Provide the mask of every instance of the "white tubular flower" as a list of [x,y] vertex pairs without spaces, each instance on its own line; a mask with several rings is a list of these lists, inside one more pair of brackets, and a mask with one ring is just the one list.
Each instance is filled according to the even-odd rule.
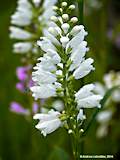
[[86,85],[79,90],[75,95],[75,97],[77,104],[77,108],[92,108],[96,107],[100,108],[101,107],[100,102],[100,101],[103,97],[99,95],[95,95],[94,92],[94,87],[96,87],[92,84],[87,84],[89,85]]
[[37,100],[39,98],[43,99],[56,96],[56,86],[52,84],[44,84],[46,85],[42,84],[39,86],[35,86],[31,87],[31,91],[33,92],[33,97]]
[[61,100],[57,100],[52,103],[52,107],[56,110],[60,112],[63,111],[64,107],[64,105],[62,101]]
[[74,36],[80,32],[82,28],[83,30],[84,28],[84,26],[82,25],[77,25],[74,27],[73,28],[70,33],[70,34]]
[[36,128],[40,130],[43,135],[46,136],[46,135],[51,133],[53,132],[60,127],[61,127],[62,123],[59,117],[60,117],[60,113],[56,111],[52,110],[51,110],[47,113],[49,114],[42,114],[44,113],[34,115],[33,119],[34,117],[34,119],[38,119],[40,120],[38,124],[37,123]]
[[84,39],[87,34],[87,32],[83,29],[85,28],[82,28],[79,33],[74,36],[68,44],[67,47],[69,47],[73,49],[74,52],[76,49],[76,45],[78,48],[79,45]]
[[65,48],[69,41],[69,38],[67,37],[62,37],[60,38],[60,42],[61,42],[63,47]]
[[31,38],[32,38],[32,34],[27,31],[24,30],[16,27],[10,27],[10,32],[11,30],[10,37],[12,38],[22,40],[27,40]]
[[46,52],[50,49],[52,50],[56,50],[55,47],[47,37],[42,37],[41,40],[37,41],[38,46],[40,46],[43,51]]
[[17,42],[19,43],[15,43],[13,47],[14,48],[14,52],[17,53],[24,53],[29,52],[32,48],[32,44],[29,42]]
[[[42,69],[40,70],[39,70],[35,72],[33,72],[33,79],[34,81],[38,81],[39,84],[44,84],[51,83],[49,84],[56,82],[56,76],[53,74],[47,71],[43,71]],[[35,74],[35,78],[34,76]]]
[[91,58],[89,58],[87,59],[81,63],[79,67],[74,71],[73,76],[76,78],[74,79],[79,79],[84,77],[88,74],[93,70],[95,69],[92,65],[92,63],[95,61]]
[[84,59],[84,57],[86,53],[89,49],[87,47],[87,42],[86,41],[82,41],[75,51],[73,52],[72,53],[70,58],[72,62],[71,66],[70,67],[70,71],[72,71],[78,67],[80,66],[80,64]]

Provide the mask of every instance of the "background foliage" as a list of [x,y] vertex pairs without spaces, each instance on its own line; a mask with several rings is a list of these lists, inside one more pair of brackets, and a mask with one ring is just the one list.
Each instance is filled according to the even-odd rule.
[[[15,73],[15,70],[17,66],[21,65],[20,60],[20,56],[12,54],[12,42],[9,38],[9,34],[10,16],[15,9],[16,5],[16,0],[4,0],[6,1],[1,0],[0,3],[0,74],[1,72],[0,79],[0,160],[37,160],[73,160],[67,155],[71,155],[71,149],[68,135],[65,130],[60,129],[46,138],[43,138],[40,134],[40,132],[34,129],[34,124],[27,120],[23,117],[10,112],[9,107],[11,101],[16,100],[28,107],[26,102],[26,97],[21,96],[15,88],[15,84],[17,80]],[[90,56],[94,58],[95,60],[96,71],[85,78],[85,82],[102,81],[103,75],[110,70],[114,70],[119,71],[120,69],[120,4],[120,0],[101,0],[103,6],[99,9],[94,9],[89,7],[85,8],[85,14],[84,23],[89,33],[88,39],[88,43],[90,47]],[[115,121],[113,121],[111,132],[110,131],[109,135],[101,140],[96,138],[96,129],[97,123],[93,124],[85,142],[84,153],[87,154],[113,154],[117,157],[119,153],[120,149],[120,129],[119,124],[120,116],[120,105],[115,105],[116,109]],[[111,30],[113,33],[112,37],[108,38]],[[87,6],[86,0],[85,1]],[[118,40],[115,39],[118,38]]]

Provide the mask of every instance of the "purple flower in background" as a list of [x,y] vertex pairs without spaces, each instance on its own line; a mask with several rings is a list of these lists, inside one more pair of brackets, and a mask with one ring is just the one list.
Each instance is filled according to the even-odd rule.
[[35,101],[33,104],[33,113],[37,113],[39,108],[39,106]]
[[118,36],[116,38],[115,43],[117,48],[120,49],[120,34],[118,34]]
[[107,37],[111,40],[113,36],[113,29],[109,29],[107,33]]
[[16,85],[16,89],[17,89],[22,92],[26,91],[25,90],[24,84],[22,82],[18,82]]
[[18,114],[25,115],[29,115],[29,110],[22,107],[19,103],[15,102],[12,102],[10,105],[10,109],[13,113],[14,112]]
[[31,78],[28,83],[28,88],[33,87],[34,83],[32,79],[33,78]]
[[18,67],[16,70],[16,74],[19,80],[21,81],[25,81],[27,77],[27,75],[28,67]]

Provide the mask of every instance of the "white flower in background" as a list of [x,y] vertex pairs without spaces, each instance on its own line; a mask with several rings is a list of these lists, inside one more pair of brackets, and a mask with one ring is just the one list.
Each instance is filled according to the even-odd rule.
[[[38,45],[34,45],[41,35],[42,34],[44,34],[44,31],[45,29],[48,25],[49,18],[54,14],[51,9],[52,9],[52,6],[58,1],[56,0],[52,0],[54,1],[45,0],[42,4],[41,1],[42,0],[33,0],[32,2],[29,0],[18,0],[17,7],[15,12],[11,17],[11,24],[12,26],[10,28],[10,38],[18,40],[22,40],[20,42],[14,45],[13,46],[13,51],[16,53],[37,53],[38,49]],[[43,17],[42,16],[45,18],[40,21],[39,22],[39,17]],[[44,29],[40,31],[40,26],[44,26]],[[44,10],[40,15],[40,8]],[[39,7],[40,3],[41,4],[43,5]],[[21,46],[22,44],[24,45],[22,46]],[[24,44],[22,43],[26,43]]]
[[[102,84],[98,82],[96,82],[96,88],[95,92],[99,94],[104,96],[108,89],[110,89],[116,86],[120,86],[120,72],[118,72],[110,71],[109,73],[105,74],[104,78],[103,81],[104,79],[104,84]],[[108,104],[110,101],[111,100],[115,102],[120,102],[120,89],[117,89],[112,93],[111,98],[111,99],[110,98]]]
[[[105,85],[107,89],[109,89],[116,86],[120,86],[120,72],[116,72],[116,73],[112,71],[111,72],[105,75],[104,78]],[[120,102],[120,89],[119,89],[115,91],[114,92],[112,95],[112,100],[116,102]]]
[[49,114],[42,114],[44,113],[39,114],[35,114],[33,118],[36,119],[40,120],[39,121],[39,122],[36,126],[36,128],[40,130],[43,135],[46,136],[46,135],[51,133],[53,132],[60,127],[61,127],[62,123],[59,117],[60,117],[60,113],[56,111],[52,110],[51,110],[47,113]]
[[44,21],[46,24],[50,22],[48,22],[50,18],[50,17],[54,15],[56,13],[53,11],[53,7],[57,2],[57,0],[44,0],[43,6],[43,10],[44,10],[42,15],[39,16],[39,20],[40,22]]
[[17,27],[12,27],[14,26],[10,27],[10,32],[11,30],[10,37],[12,38],[20,40],[27,40],[31,38],[32,38],[32,34],[27,31],[24,30]]
[[103,123],[103,124],[107,123],[111,120],[112,116],[112,111],[110,110],[106,110],[101,112],[97,115],[97,120],[99,123]]
[[93,8],[97,9],[101,7],[102,6],[102,2],[101,4],[100,0],[87,0],[88,5]]
[[97,10],[101,8],[103,4],[102,3],[100,0],[86,0],[85,3],[85,13],[86,15],[90,15],[91,14],[93,10]]
[[13,47],[14,48],[14,52],[17,53],[24,53],[29,52],[32,48],[32,44],[28,42],[17,42],[19,43],[15,43]]
[[75,94],[75,98],[77,103],[77,107],[80,108],[92,108],[96,107],[100,108],[101,107],[100,102],[100,101],[103,97],[99,95],[94,94],[95,85],[91,84],[87,84],[89,85],[86,85],[83,87]]
[[19,26],[25,26],[30,25],[33,15],[32,10],[32,6],[28,0],[19,0],[18,2],[18,6],[16,10],[15,15],[14,13],[11,17],[11,24]]
[[107,135],[108,133],[108,128],[110,120],[112,119],[113,111],[109,109],[110,110],[106,110],[99,113],[96,118],[99,124],[100,124],[97,130],[97,134],[96,132],[98,138],[101,138]]

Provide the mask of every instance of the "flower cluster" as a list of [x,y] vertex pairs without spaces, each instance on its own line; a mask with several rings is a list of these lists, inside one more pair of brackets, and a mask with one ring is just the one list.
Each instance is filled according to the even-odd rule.
[[[31,3],[30,0],[18,0],[18,5],[16,11],[11,17],[11,22],[12,26],[10,28],[10,37],[19,41],[15,43],[13,47],[15,53],[37,53],[37,47],[35,44],[35,43],[43,33],[42,32],[42,27],[46,27],[43,25],[47,25],[49,17],[53,15],[53,12],[51,12],[52,7],[56,2],[56,0],[53,0],[52,2],[48,0],[45,0],[43,4],[41,0],[33,0]],[[42,7],[38,7],[41,6],[42,4]]]
[[32,78],[34,82],[34,86],[30,88],[33,93],[33,97],[36,99],[42,98],[59,97],[63,98],[64,104],[64,110],[62,113],[52,110],[46,114],[38,114],[34,116],[35,119],[39,119],[40,121],[37,126],[37,127],[41,132],[44,136],[52,132],[62,125],[61,124],[67,123],[69,131],[74,129],[69,127],[68,118],[74,124],[76,119],[81,121],[85,119],[85,116],[83,112],[83,108],[87,108],[100,107],[100,101],[103,97],[94,93],[95,84],[90,84],[83,86],[77,93],[75,90],[73,85],[75,80],[81,79],[90,73],[94,68],[92,64],[95,61],[91,58],[85,58],[86,54],[88,50],[87,43],[84,39],[87,34],[83,25],[79,25],[77,16],[71,17],[68,13],[75,9],[75,5],[68,6],[67,2],[62,2],[60,9],[57,6],[53,7],[54,11],[56,12],[56,16],[52,16],[51,19],[52,22],[45,37],[41,37],[37,44],[40,46],[41,50],[45,52],[43,57],[39,58],[37,64],[34,68],[35,71],[32,74]]
[[[52,10],[53,5],[58,1],[56,0],[51,0],[53,1],[47,0],[42,1],[40,0],[18,0],[18,2],[17,7],[15,12],[11,17],[10,36],[12,38],[16,40],[16,41],[13,46],[13,52],[23,54],[22,59],[23,66],[16,69],[16,74],[19,81],[16,85],[16,89],[17,89],[23,93],[27,92],[28,93],[30,87],[32,87],[33,83],[33,82],[31,77],[32,67],[38,56],[39,52],[38,47],[36,43],[39,38],[39,37],[43,35],[46,29],[49,24],[49,18],[55,13]],[[18,105],[10,105],[10,110],[14,112],[19,113],[20,110],[25,110],[22,106]],[[39,109],[34,109],[35,107],[33,106],[39,106],[35,108],[42,108],[42,106],[38,104],[34,105],[34,100],[31,105],[31,112],[28,108],[30,114],[26,114],[29,115],[35,113],[37,113],[33,111]],[[14,103],[17,104],[19,103]],[[23,109],[19,109],[22,108],[23,108]]]

